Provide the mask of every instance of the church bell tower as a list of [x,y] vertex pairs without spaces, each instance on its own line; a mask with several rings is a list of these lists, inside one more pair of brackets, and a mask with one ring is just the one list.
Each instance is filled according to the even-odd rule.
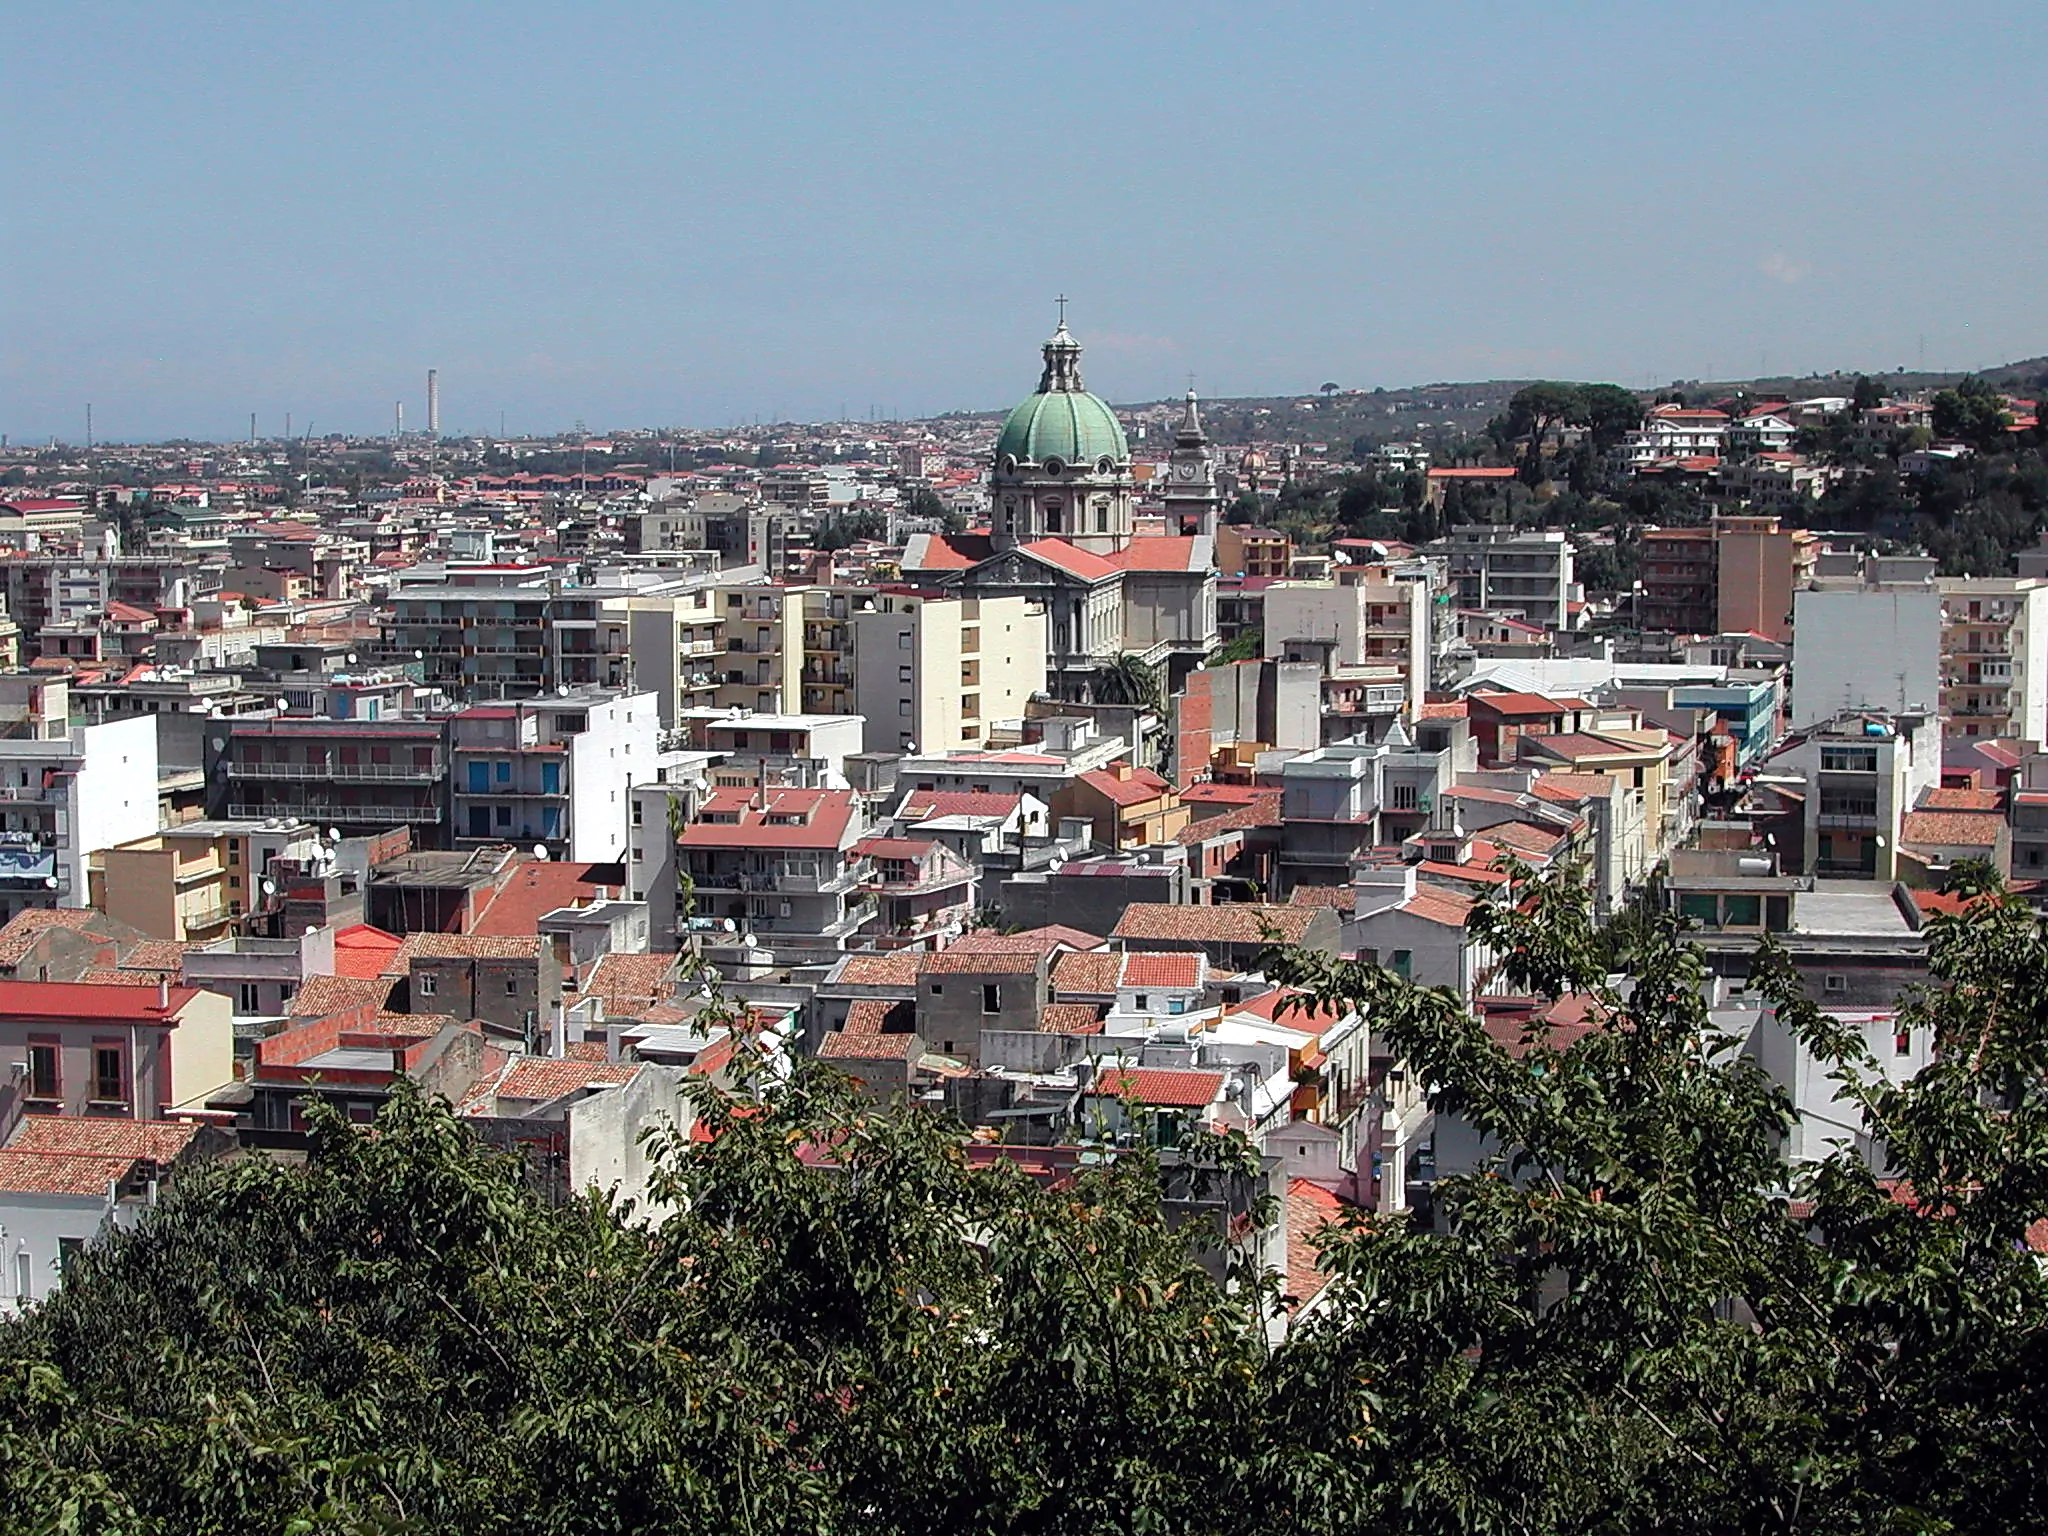
[[1175,534],[1196,534],[1214,537],[1219,519],[1220,502],[1215,459],[1199,415],[1198,398],[1192,386],[1186,394],[1183,419],[1175,433],[1174,445],[1168,458],[1163,496],[1169,531]]

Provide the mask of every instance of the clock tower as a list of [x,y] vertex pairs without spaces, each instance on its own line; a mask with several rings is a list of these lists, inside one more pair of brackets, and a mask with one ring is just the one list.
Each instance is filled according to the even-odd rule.
[[1176,534],[1196,534],[1214,537],[1219,519],[1219,497],[1215,460],[1200,419],[1196,391],[1191,387],[1186,395],[1184,415],[1167,462],[1163,496],[1169,531]]

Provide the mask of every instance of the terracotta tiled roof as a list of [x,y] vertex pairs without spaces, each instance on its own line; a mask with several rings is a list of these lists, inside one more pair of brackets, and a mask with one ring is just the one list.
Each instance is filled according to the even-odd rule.
[[1558,803],[1578,804],[1588,799],[1606,799],[1611,795],[1615,781],[1602,774],[1582,774],[1564,771],[1539,774],[1532,783],[1531,793],[1541,799]]
[[919,969],[921,975],[970,974],[1030,974],[1036,971],[1044,953],[1036,950],[1021,953],[992,950],[964,950],[955,948],[921,956]]
[[188,1147],[199,1129],[196,1123],[75,1118],[37,1115],[24,1117],[5,1150],[77,1156],[118,1158],[170,1163]]
[[1545,855],[1553,853],[1570,835],[1560,830],[1548,830],[1521,822],[1504,822],[1486,828],[1486,835],[1488,840],[1519,856],[1535,854]]
[[1350,885],[1335,886],[1297,885],[1290,895],[1290,903],[1310,907],[1322,907],[1341,912],[1353,912],[1356,907],[1356,888]]
[[1918,809],[1929,811],[1968,812],[2000,812],[2003,806],[2003,794],[1994,790],[1936,787],[1927,793]]
[[1110,1065],[1105,1067],[1087,1091],[1092,1095],[1133,1098],[1146,1105],[1180,1108],[1202,1108],[1214,1103],[1221,1091],[1225,1076],[1216,1072],[1121,1067]]
[[1200,568],[1195,564],[1197,554],[1196,541],[1193,537],[1140,535],[1132,538],[1126,546],[1114,559],[1115,565],[1129,571],[1188,571]]
[[1462,699],[1452,701],[1427,701],[1422,705],[1417,718],[1423,720],[1467,718],[1469,713],[1468,705]]
[[473,934],[484,936],[526,936],[536,933],[539,918],[548,912],[594,899],[600,890],[615,891],[625,883],[622,869],[616,864],[593,864],[522,858],[516,862],[512,873],[471,928]]
[[125,986],[154,987],[161,981],[176,983],[180,978],[178,972],[130,970],[117,968],[95,967],[82,972],[77,979],[81,984],[104,986]]
[[12,966],[19,963],[47,930],[54,928],[85,930],[101,920],[101,913],[89,908],[31,909],[18,912],[0,931],[0,966]]
[[1133,903],[1127,906],[1111,937],[1128,940],[1164,939],[1241,944],[1268,942],[1298,943],[1305,936],[1314,914],[1311,909],[1277,904],[1232,904],[1205,906],[1156,903]]
[[1317,1267],[1324,1246],[1317,1235],[1343,1211],[1345,1205],[1337,1196],[1301,1178],[1289,1179],[1286,1198],[1287,1246],[1287,1274],[1286,1293],[1297,1307],[1315,1298],[1330,1282],[1332,1277]]
[[1035,558],[1085,580],[1096,581],[1115,575],[1121,567],[1117,563],[1062,540],[1047,538],[1019,545],[1018,552]]
[[518,959],[539,958],[543,941],[536,933],[523,936],[422,932],[409,935],[403,940],[396,962],[407,967],[413,959]]
[[2000,822],[1996,816],[1950,811],[1913,811],[1902,817],[1901,840],[1908,843],[1941,846],[1991,847],[1996,843]]
[[1125,988],[1194,989],[1201,986],[1203,955],[1199,952],[1138,952],[1124,953],[1119,985]]
[[1062,1002],[1047,1005],[1041,1012],[1039,1028],[1041,1032],[1064,1034],[1088,1034],[1099,1033],[1103,1027],[1101,1018],[1095,1005],[1087,1003]]
[[1483,706],[1493,713],[1510,717],[1543,717],[1559,715],[1569,712],[1561,701],[1535,694],[1512,692],[1489,692],[1481,691],[1467,696],[1467,706]]
[[496,1085],[496,1098],[545,1103],[587,1086],[625,1084],[640,1070],[637,1065],[535,1057],[525,1057],[515,1061]]
[[1278,792],[1265,792],[1256,800],[1192,823],[1174,836],[1177,844],[1188,846],[1212,838],[1256,828],[1282,825],[1281,796]]
[[[700,818],[681,829],[678,845],[691,848],[797,848],[833,850],[839,849],[855,813],[854,794],[849,790],[770,790],[765,795],[765,807],[757,807],[760,791],[741,787],[716,790],[704,805]],[[735,821],[702,819],[713,816],[737,816]]]
[[[949,952],[997,954],[1048,955],[1059,949],[1064,941],[1055,935],[1055,930],[1041,928],[1012,934],[1000,933],[991,929],[976,929],[963,935],[949,947]],[[1078,929],[1061,931],[1078,933]]]
[[1439,877],[1489,886],[1505,884],[1508,879],[1507,873],[1489,869],[1477,864],[1449,864],[1433,861],[1425,861],[1418,866],[1418,873],[1435,875]]
[[176,975],[181,971],[185,954],[197,945],[178,941],[150,938],[141,940],[128,947],[119,959],[119,966],[124,969],[168,972]]
[[820,1059],[909,1059],[919,1043],[915,1033],[860,1035],[836,1031],[827,1034],[819,1049]]
[[0,1150],[0,1191],[49,1195],[104,1196],[110,1184],[125,1177],[133,1166],[133,1158],[78,1156],[41,1152]]
[[1118,952],[1091,951],[1063,953],[1053,963],[1051,981],[1055,993],[1108,996],[1115,992],[1123,956]]
[[334,961],[336,974],[346,977],[368,979],[386,974],[403,942],[399,937],[367,924],[357,924],[336,931]]
[[865,953],[848,955],[842,963],[838,978],[839,982],[852,985],[914,987],[919,973],[919,955],[907,952],[889,954]]
[[928,817],[975,816],[1006,818],[1017,810],[1023,798],[1022,794],[1000,794],[989,792],[912,790],[901,801],[897,814],[905,820],[920,820]]
[[888,999],[862,998],[851,1002],[842,1032],[854,1035],[874,1035],[883,1033],[891,1010],[903,1004]]
[[396,977],[361,978],[350,976],[316,975],[307,978],[292,999],[289,1011],[296,1017],[324,1016],[362,1006],[381,1009],[395,985]]
[[1440,889],[1418,886],[1415,895],[1401,904],[1399,910],[1443,925],[1462,928],[1466,922],[1474,903],[1468,899]]
[[1132,806],[1171,795],[1172,787],[1163,777],[1149,769],[1136,768],[1123,775],[1109,769],[1100,769],[1079,775],[1079,781],[1119,807]]
[[1008,936],[1019,939],[1029,938],[1050,941],[1069,949],[1082,950],[1100,949],[1106,941],[1104,937],[1063,924],[1051,924]]
[[610,953],[598,959],[583,990],[586,995],[627,998],[637,1001],[651,1001],[667,996],[672,990],[678,958],[675,954],[644,954]]

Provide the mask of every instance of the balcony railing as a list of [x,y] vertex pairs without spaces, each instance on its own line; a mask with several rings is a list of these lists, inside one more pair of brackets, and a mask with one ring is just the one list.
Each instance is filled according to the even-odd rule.
[[263,819],[273,817],[295,817],[321,823],[390,825],[438,823],[446,817],[440,806],[405,807],[292,801],[261,803],[231,802],[228,813],[234,819]]
[[438,758],[426,765],[391,763],[231,762],[228,767],[229,777],[238,779],[313,782],[354,782],[429,781],[445,775],[446,763]]

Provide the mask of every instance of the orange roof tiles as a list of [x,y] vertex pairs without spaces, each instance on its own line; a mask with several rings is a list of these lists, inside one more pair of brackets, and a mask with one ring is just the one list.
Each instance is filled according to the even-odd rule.
[[827,1034],[819,1049],[820,1059],[909,1059],[919,1043],[915,1033],[860,1035],[836,1031]]
[[907,952],[886,954],[859,953],[846,956],[838,976],[838,981],[845,984],[873,986],[914,987],[919,973],[919,955]]
[[495,1086],[495,1097],[537,1102],[551,1101],[584,1087],[603,1085],[619,1085],[630,1081],[640,1070],[637,1065],[548,1058],[527,1057],[516,1060]]
[[1929,811],[1968,812],[2000,812],[2003,807],[2003,796],[1999,791],[1964,788],[1950,788],[1936,787],[1928,792],[1918,809]]
[[1203,955],[1199,952],[1151,952],[1136,951],[1124,953],[1119,985],[1124,988],[1195,989],[1202,985]]
[[1095,1005],[1087,1003],[1060,1002],[1047,1005],[1041,1012],[1039,1027],[1041,1032],[1064,1034],[1089,1034],[1102,1032],[1102,1021]]
[[1902,842],[1942,846],[1993,847],[1996,842],[2001,823],[1997,817],[1972,813],[1940,811],[1912,811],[1903,816],[1900,833]]
[[1419,885],[1415,895],[1401,904],[1399,910],[1446,926],[1463,928],[1475,903],[1470,900],[1450,892]]
[[366,980],[383,975],[390,969],[402,942],[401,938],[367,924],[358,924],[336,931],[334,960],[336,975]]
[[1337,1196],[1299,1177],[1288,1181],[1285,1209],[1288,1242],[1286,1292],[1297,1307],[1311,1300],[1331,1283],[1332,1276],[1317,1267],[1326,1243],[1318,1235],[1341,1214],[1346,1205]]
[[1091,951],[1062,953],[1053,962],[1051,981],[1055,993],[1109,996],[1115,991],[1123,957],[1119,952]]
[[920,975],[938,975],[957,974],[978,975],[1035,974],[1043,956],[1041,951],[966,950],[955,948],[920,956]]
[[0,966],[11,966],[19,963],[46,931],[55,927],[76,931],[87,929],[103,920],[103,913],[87,908],[30,909],[19,912],[0,929]]
[[1172,794],[1172,786],[1161,776],[1150,769],[1134,768],[1123,774],[1111,769],[1098,769],[1079,775],[1078,780],[1120,807],[1136,805]]
[[1174,1108],[1203,1108],[1215,1102],[1222,1089],[1224,1074],[1216,1072],[1121,1067],[1106,1065],[1088,1090],[1088,1094],[1133,1099],[1146,1105]]
[[1340,912],[1353,912],[1356,907],[1356,888],[1350,885],[1335,886],[1297,885],[1289,897],[1290,903],[1305,906],[1326,908]]
[[1274,904],[1231,904],[1204,906],[1159,903],[1132,903],[1126,908],[1111,937],[1122,939],[1164,939],[1247,944],[1266,942],[1298,943],[1305,936],[1314,914],[1310,909]]
[[0,1149],[0,1190],[16,1193],[104,1197],[110,1185],[127,1176],[135,1160],[131,1158],[81,1156]]
[[290,1002],[290,1013],[299,1018],[324,1016],[366,1006],[373,1009],[382,1009],[396,983],[396,976],[364,977],[329,975],[308,976]]
[[141,1159],[162,1163],[173,1162],[188,1147],[200,1127],[195,1123],[141,1120],[83,1119],[55,1116],[31,1115],[22,1120],[6,1149],[59,1155]]

